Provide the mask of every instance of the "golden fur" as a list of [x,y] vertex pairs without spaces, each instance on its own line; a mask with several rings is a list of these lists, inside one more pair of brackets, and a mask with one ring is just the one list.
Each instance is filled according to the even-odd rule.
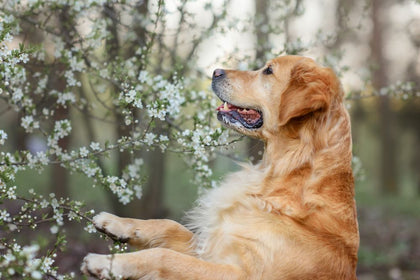
[[[357,254],[359,242],[351,164],[351,137],[349,116],[343,104],[343,94],[340,83],[335,75],[330,69],[318,66],[312,59],[296,56],[285,56],[270,60],[263,69],[255,71],[223,70],[223,77],[213,78],[213,85],[216,93],[222,100],[243,108],[251,108],[262,112],[263,124],[260,128],[248,129],[239,125],[228,125],[244,134],[262,139],[265,143],[265,152],[262,160],[257,166],[243,165],[243,170],[229,175],[218,188],[210,189],[199,199],[197,207],[190,212],[190,230],[172,220],[140,220],[121,218],[104,212],[94,218],[95,227],[117,239],[125,241],[142,250],[132,253],[112,255],[89,254],[83,261],[82,272],[103,279],[110,279],[112,275],[133,279],[356,279]],[[273,73],[264,73],[268,66]]]

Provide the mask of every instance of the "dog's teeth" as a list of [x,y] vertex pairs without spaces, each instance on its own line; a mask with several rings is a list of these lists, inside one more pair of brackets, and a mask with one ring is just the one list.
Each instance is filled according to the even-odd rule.
[[226,111],[230,110],[229,109],[228,104],[227,106],[227,102],[224,102],[224,108],[222,108]]

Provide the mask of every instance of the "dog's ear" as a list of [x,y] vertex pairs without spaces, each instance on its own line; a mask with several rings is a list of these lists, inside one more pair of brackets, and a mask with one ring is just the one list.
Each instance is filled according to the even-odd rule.
[[284,92],[281,97],[279,120],[279,124],[282,126],[288,123],[291,119],[304,116],[313,112],[327,110],[331,102],[334,89],[339,83],[335,75],[331,69],[319,67],[314,63],[310,63],[307,61],[300,61],[292,70],[288,88]]

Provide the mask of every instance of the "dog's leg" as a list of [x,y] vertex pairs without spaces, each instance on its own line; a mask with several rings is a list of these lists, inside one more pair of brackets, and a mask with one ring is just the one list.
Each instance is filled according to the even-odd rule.
[[242,270],[238,267],[230,265],[210,263],[188,255],[162,248],[154,248],[131,253],[108,255],[89,254],[84,259],[81,269],[84,274],[93,276],[102,279],[158,279],[177,280],[181,279],[190,280],[224,280],[247,279]]
[[165,219],[147,220],[143,220],[126,218],[122,218],[105,212],[102,212],[93,218],[93,222],[97,230],[106,234],[115,240],[128,243],[133,246],[140,249],[160,247],[169,249],[187,254],[193,254],[193,247],[192,243],[193,233],[175,221]]

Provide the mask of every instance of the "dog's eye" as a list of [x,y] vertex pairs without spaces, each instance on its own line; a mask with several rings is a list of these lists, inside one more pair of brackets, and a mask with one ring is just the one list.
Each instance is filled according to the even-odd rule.
[[273,71],[271,66],[269,66],[263,70],[263,74],[265,75],[269,75],[273,74]]

